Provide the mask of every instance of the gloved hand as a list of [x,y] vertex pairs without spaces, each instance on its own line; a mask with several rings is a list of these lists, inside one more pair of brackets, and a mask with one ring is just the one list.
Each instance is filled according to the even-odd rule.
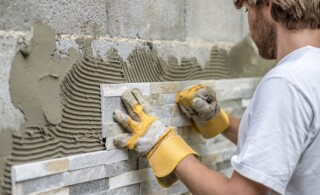
[[224,110],[220,108],[218,103],[216,99],[216,95],[214,91],[209,87],[201,85],[197,85],[181,91],[177,94],[176,98],[176,102],[179,106],[182,111],[186,114],[186,116],[192,119],[192,125],[194,129],[201,133],[204,138],[211,138],[219,134],[225,130],[229,127],[229,120],[228,116]]
[[139,89],[133,89],[131,92],[127,90],[121,96],[130,116],[117,109],[114,114],[114,119],[131,132],[131,135],[125,134],[119,136],[114,139],[114,144],[119,147],[126,147],[130,149],[135,149],[140,155],[146,155],[147,158],[159,183],[164,187],[169,187],[178,179],[173,172],[175,168],[182,159],[188,155],[191,154],[197,155],[197,153],[190,148],[180,136],[175,133],[172,127],[168,127],[161,121],[157,119],[148,102],[145,101],[141,92]]

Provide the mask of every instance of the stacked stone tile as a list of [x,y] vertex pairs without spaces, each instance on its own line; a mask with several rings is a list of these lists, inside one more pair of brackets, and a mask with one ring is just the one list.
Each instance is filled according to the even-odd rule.
[[221,136],[210,139],[203,139],[198,133],[191,129],[189,120],[185,118],[175,103],[175,98],[176,92],[191,85],[199,83],[213,87],[216,90],[218,99],[223,108],[228,112],[240,117],[248,104],[259,81],[259,78],[247,78],[243,79],[239,79],[195,81],[148,83],[106,84],[101,85],[102,136],[106,139],[106,151],[102,151],[94,152],[61,158],[14,166],[12,169],[12,190],[13,194],[31,194],[35,195],[50,194],[182,194],[189,193],[187,188],[180,182],[178,182],[168,189],[163,188],[159,186],[146,160],[142,157],[137,157],[136,153],[123,148],[116,148],[113,143],[113,137],[128,132],[113,120],[113,112],[115,108],[119,108],[126,112],[125,108],[121,100],[120,96],[123,91],[127,89],[140,88],[146,98],[150,103],[161,120],[168,125],[174,126],[175,130],[200,154],[200,159],[205,165],[230,177],[232,170],[230,163],[230,159],[235,152],[236,148],[233,144]]

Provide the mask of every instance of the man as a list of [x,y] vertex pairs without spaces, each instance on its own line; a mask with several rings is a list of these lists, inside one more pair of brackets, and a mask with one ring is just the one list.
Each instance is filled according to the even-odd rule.
[[230,179],[206,167],[199,162],[196,153],[170,128],[157,119],[139,90],[127,91],[121,96],[129,111],[130,117],[116,109],[114,118],[132,132],[133,136],[120,136],[115,139],[115,144],[137,150],[141,155],[146,155],[160,184],[166,187],[171,185],[178,178],[195,194],[265,195],[270,194],[303,195],[319,194],[320,186],[320,89],[320,0],[236,0],[235,5],[239,8],[245,6],[248,12],[248,20],[251,33],[261,56],[267,59],[277,59],[278,63],[271,71],[267,73],[258,86],[252,99],[243,116],[241,123],[233,117],[228,118],[224,111],[220,110],[213,91],[204,86],[199,85],[180,92],[177,97],[177,102],[183,111],[192,119],[194,127],[205,137],[211,137],[221,132],[225,136],[238,145],[238,151],[231,161],[235,171]]

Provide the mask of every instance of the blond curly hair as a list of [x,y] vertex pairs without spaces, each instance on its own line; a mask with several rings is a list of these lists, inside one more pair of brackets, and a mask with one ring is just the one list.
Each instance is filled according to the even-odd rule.
[[[272,4],[271,11],[272,16],[274,20],[283,24],[287,29],[292,30],[307,29],[305,28],[312,29],[320,29],[320,0],[270,0]],[[248,5],[258,8],[269,5],[269,0],[234,0],[235,6],[239,9],[242,7],[244,2],[248,3]]]

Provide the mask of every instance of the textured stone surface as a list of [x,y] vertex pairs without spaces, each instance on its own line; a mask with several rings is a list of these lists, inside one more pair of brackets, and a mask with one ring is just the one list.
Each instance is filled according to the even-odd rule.
[[126,149],[120,149],[122,150],[105,151],[101,151],[95,152],[79,155],[68,157],[69,161],[69,170],[75,170],[95,166],[106,164],[111,164],[119,162],[128,159],[128,153]]
[[69,195],[69,187],[64,187],[62,188],[56,189],[40,192],[36,192],[29,194],[32,195]]
[[70,186],[70,193],[68,194],[73,195],[77,195],[84,194],[88,195],[93,194],[97,194],[101,193],[102,194],[106,194],[106,193],[109,188],[109,183],[108,179],[102,179],[98,180],[88,181],[88,182]]
[[143,169],[135,171],[125,173],[118,176],[112,177],[109,178],[110,189],[114,189],[117,188],[134,184],[147,181],[147,180],[151,180],[153,178],[155,179],[151,169]]
[[12,178],[14,182],[18,182],[32,179],[46,176],[64,172],[68,171],[69,165],[69,160],[65,158],[61,158],[63,159],[58,159],[50,160],[42,162],[31,163],[22,165],[14,166],[12,169]]

